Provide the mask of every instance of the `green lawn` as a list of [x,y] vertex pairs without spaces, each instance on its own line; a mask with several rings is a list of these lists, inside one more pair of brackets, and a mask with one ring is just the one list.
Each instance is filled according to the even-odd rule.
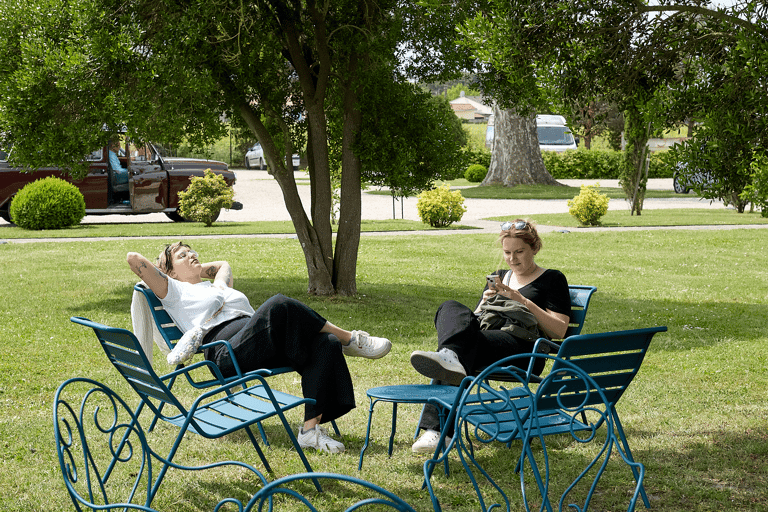
[[[635,457],[647,467],[645,485],[655,511],[695,510],[725,512],[761,509],[768,500],[768,392],[766,314],[768,303],[768,230],[729,229],[725,230],[653,230],[606,232],[583,230],[545,233],[538,264],[562,270],[571,283],[598,286],[584,328],[587,333],[666,324],[668,332],[656,336],[642,369],[618,408]],[[305,260],[296,239],[199,239],[193,243],[203,259],[226,259],[234,266],[235,284],[257,304],[277,292],[302,299],[336,324],[391,338],[392,354],[378,361],[351,359],[348,363],[356,385],[357,408],[338,422],[348,451],[340,455],[307,454],[315,469],[359,476],[392,490],[423,511],[432,510],[427,492],[421,489],[423,457],[409,451],[419,407],[399,408],[399,429],[392,458],[385,453],[390,423],[387,405],[379,405],[374,419],[373,438],[362,473],[356,470],[367,418],[366,388],[387,384],[425,382],[408,364],[412,350],[435,348],[434,310],[448,298],[474,305],[486,274],[502,261],[492,234],[459,234],[362,237],[355,297],[307,297]],[[125,263],[126,251],[155,255],[166,241],[178,238],[169,234],[167,239],[0,244],[0,257],[9,264],[0,305],[0,335],[6,352],[0,363],[0,427],[4,447],[0,470],[0,509],[8,511],[71,511],[52,443],[51,404],[56,386],[72,376],[87,376],[106,383],[133,404],[137,401],[106,360],[92,332],[67,320],[74,315],[129,329],[131,288],[136,280]],[[170,473],[153,505],[159,510],[212,510],[223,490],[234,486],[247,494],[259,489],[253,481],[230,481],[231,475]],[[234,435],[214,443],[189,434],[184,441],[178,461],[193,464],[234,458],[261,467],[246,437]],[[444,510],[477,511],[471,487],[454,458],[451,478],[436,471],[435,480]],[[301,471],[301,464],[274,422],[266,423],[272,445],[266,452],[277,477]],[[595,496],[592,510],[621,510],[632,484],[623,471]],[[510,472],[520,448],[491,445],[478,448],[494,469]],[[166,454],[176,430],[161,425],[147,436],[151,445]],[[550,455],[556,461],[579,453],[582,447],[565,440],[553,443]],[[300,394],[300,386],[294,374],[274,379],[278,388]],[[325,509],[334,511],[334,489],[330,490]],[[155,357],[158,371],[168,370],[160,357]],[[297,411],[290,418],[297,425],[302,419]]]

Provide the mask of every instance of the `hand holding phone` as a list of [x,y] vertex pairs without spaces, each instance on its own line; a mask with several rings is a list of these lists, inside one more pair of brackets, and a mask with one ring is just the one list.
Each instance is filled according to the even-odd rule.
[[486,276],[489,288],[494,289],[495,289],[497,281],[497,279],[499,276],[495,274],[491,274]]

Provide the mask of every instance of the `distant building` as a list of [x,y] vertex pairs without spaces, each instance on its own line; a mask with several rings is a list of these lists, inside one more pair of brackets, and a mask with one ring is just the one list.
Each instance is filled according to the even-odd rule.
[[492,107],[482,104],[482,97],[467,97],[462,90],[460,97],[449,102],[455,114],[461,119],[467,122],[478,123],[486,123],[493,112]]

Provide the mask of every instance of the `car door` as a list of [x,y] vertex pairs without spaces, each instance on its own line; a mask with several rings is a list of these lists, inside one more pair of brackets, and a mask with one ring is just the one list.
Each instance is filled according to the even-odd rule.
[[167,173],[163,168],[159,157],[154,151],[150,145],[138,145],[128,142],[128,168],[130,176],[129,181],[129,190],[131,198],[131,206],[133,211],[142,213],[164,211],[168,206],[168,178]]

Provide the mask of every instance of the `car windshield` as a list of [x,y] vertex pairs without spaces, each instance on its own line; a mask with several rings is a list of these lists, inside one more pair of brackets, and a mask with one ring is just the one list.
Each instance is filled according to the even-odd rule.
[[537,128],[539,144],[544,145],[572,145],[574,142],[574,138],[571,132],[567,127],[561,126],[541,126]]

